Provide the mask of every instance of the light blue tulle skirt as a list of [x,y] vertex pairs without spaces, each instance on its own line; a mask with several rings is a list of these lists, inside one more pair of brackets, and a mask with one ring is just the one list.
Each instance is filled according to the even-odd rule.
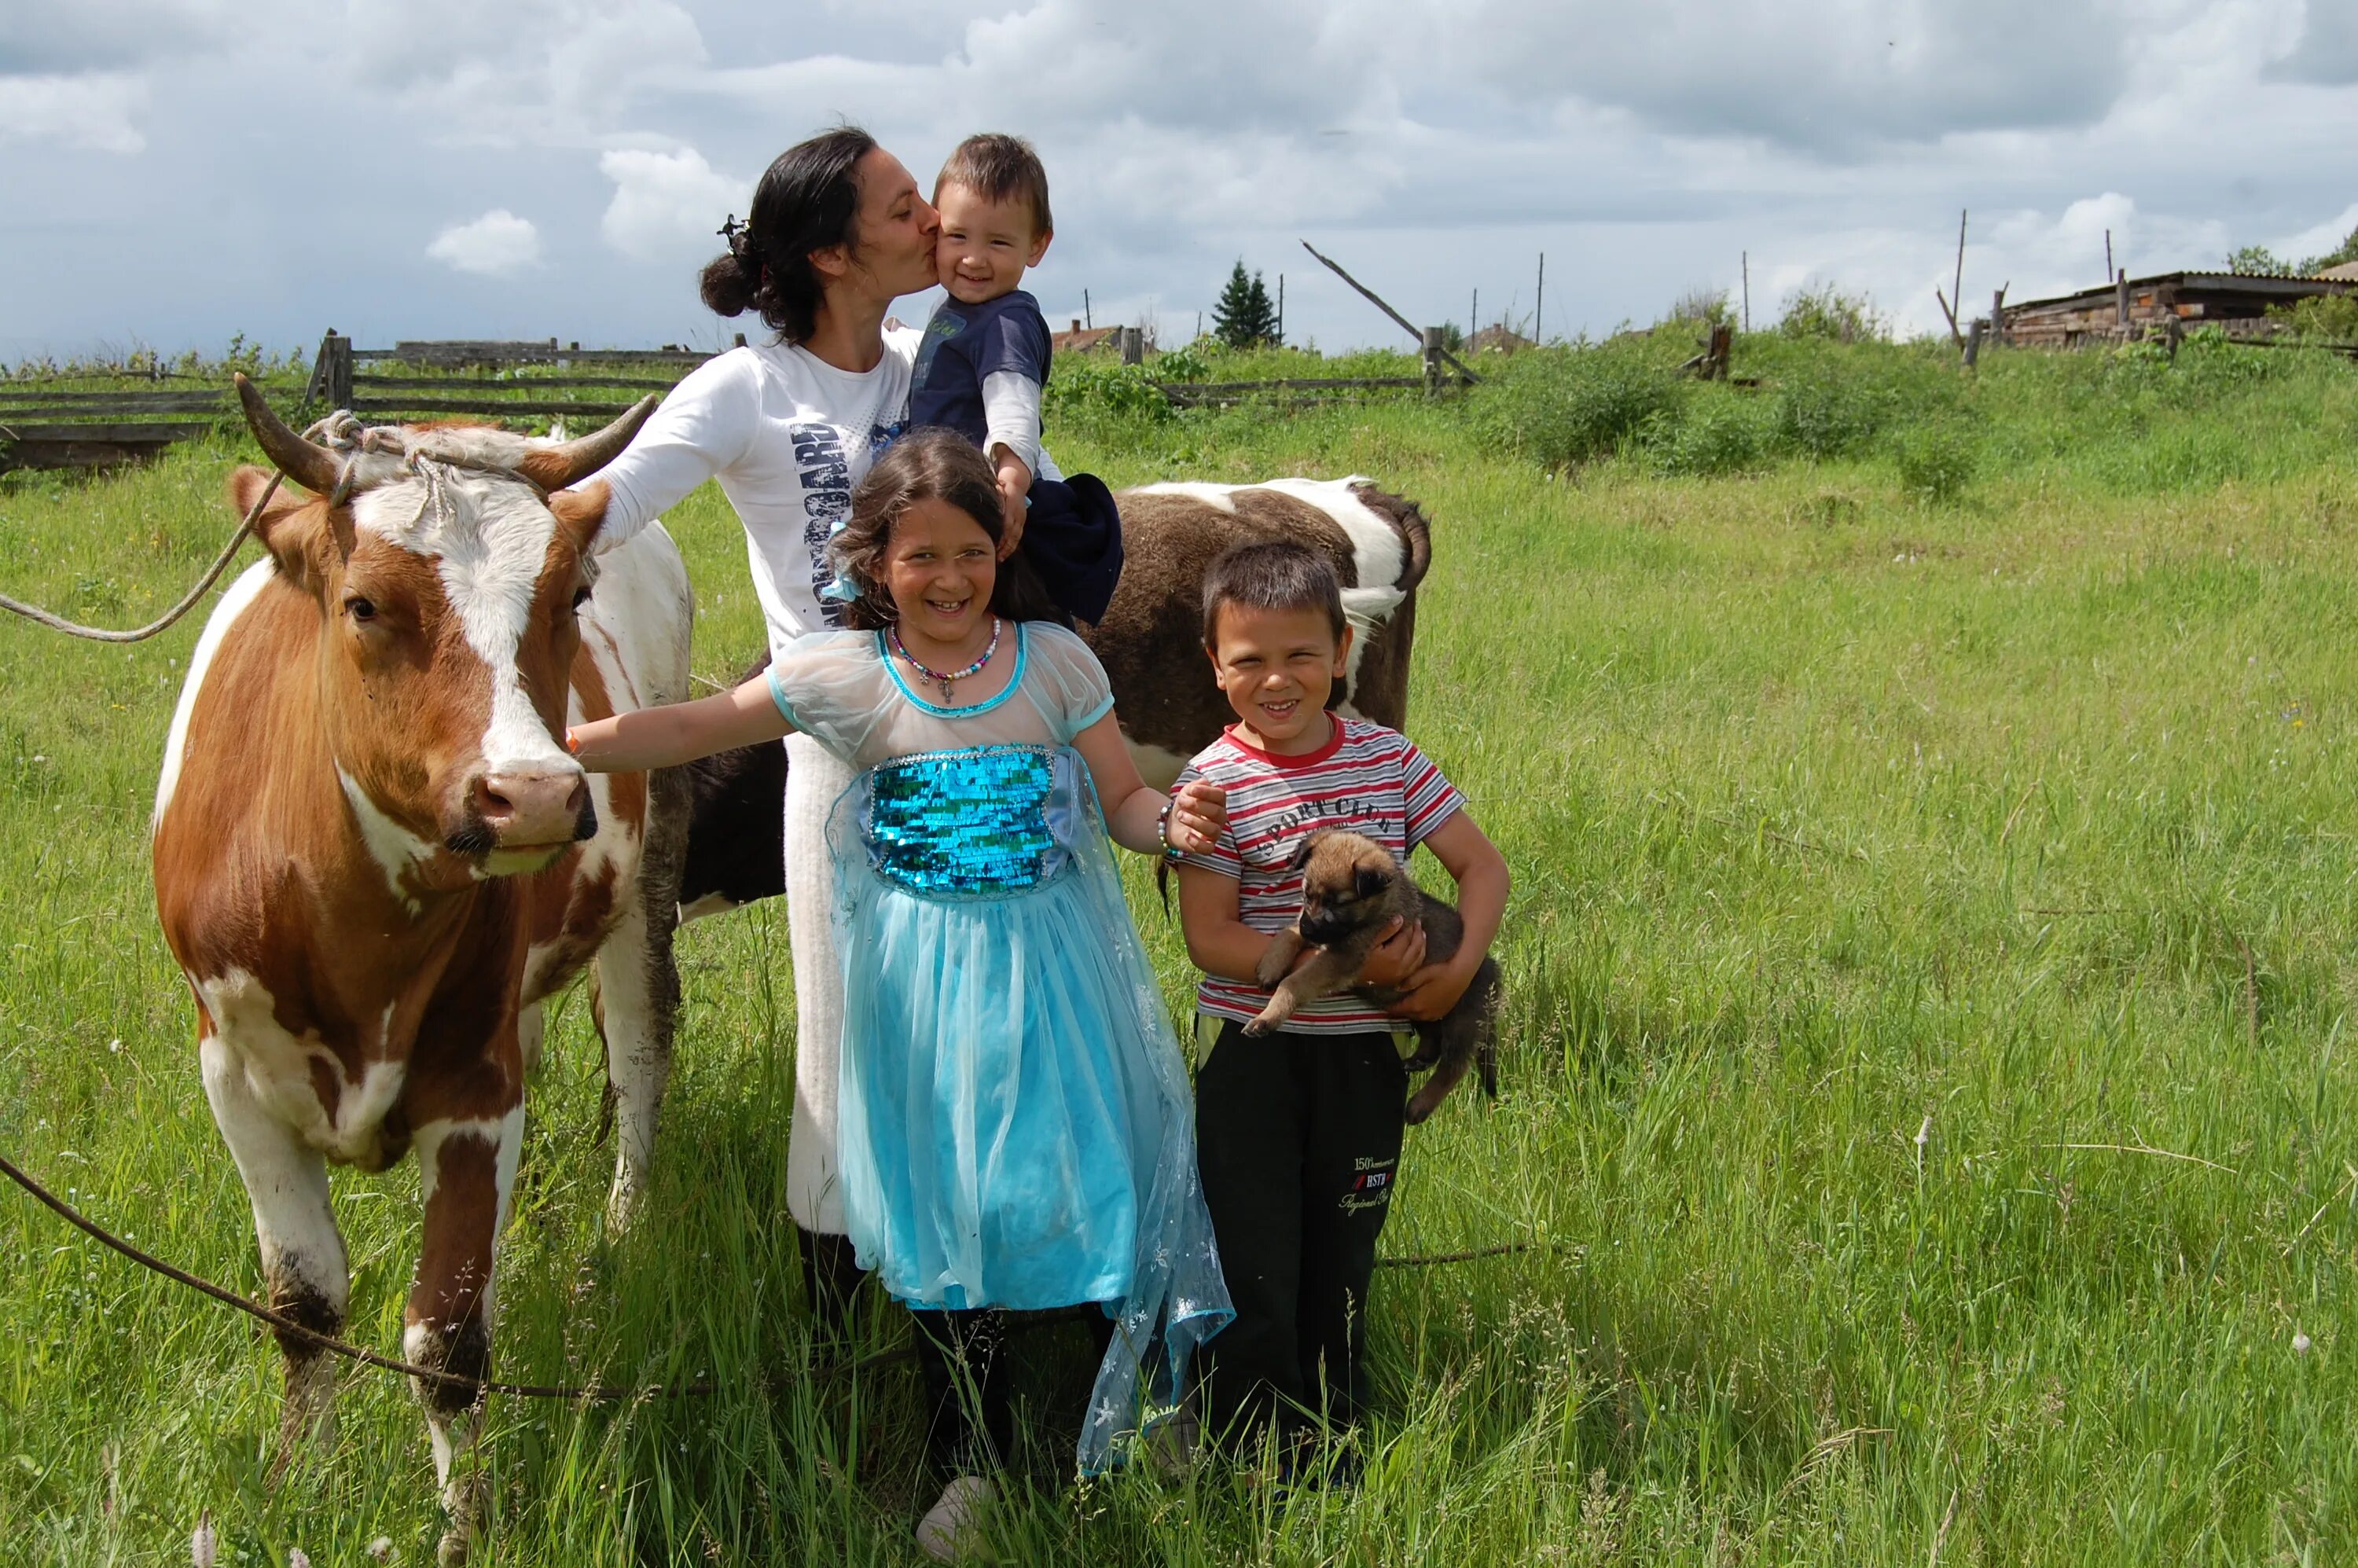
[[920,1307],[1037,1309],[1100,1303],[1118,1324],[1084,1423],[1080,1464],[1093,1473],[1117,1459],[1120,1438],[1145,1428],[1175,1400],[1191,1351],[1232,1317],[1196,1173],[1191,1097],[1165,1002],[1134,931],[1080,758],[1068,748],[994,746],[901,758],[860,774],[836,808],[829,831],[838,866],[838,941],[847,979],[838,1127],[846,1220],[860,1259],[898,1300]]

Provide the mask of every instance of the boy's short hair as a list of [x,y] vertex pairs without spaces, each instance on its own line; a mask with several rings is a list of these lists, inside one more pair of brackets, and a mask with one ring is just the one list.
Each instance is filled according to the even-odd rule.
[[1054,232],[1046,174],[1034,148],[1024,138],[1004,134],[980,134],[968,138],[955,149],[938,174],[935,189],[937,198],[944,184],[954,183],[968,188],[990,201],[1002,202],[1020,198],[1028,202],[1038,234]]
[[1232,605],[1266,611],[1323,610],[1338,643],[1347,625],[1337,577],[1328,558],[1305,546],[1275,540],[1233,547],[1217,557],[1207,569],[1203,587],[1203,639],[1206,648],[1217,651],[1217,633],[1220,610]]

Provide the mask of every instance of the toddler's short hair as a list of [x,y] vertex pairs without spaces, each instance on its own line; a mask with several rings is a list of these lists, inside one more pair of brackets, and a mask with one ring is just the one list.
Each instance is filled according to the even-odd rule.
[[981,134],[968,137],[955,149],[938,174],[935,189],[936,199],[944,184],[954,183],[967,187],[990,201],[1001,202],[1019,198],[1029,203],[1037,234],[1053,233],[1047,179],[1043,164],[1032,146],[1024,138],[1004,134]]
[[1267,611],[1323,610],[1338,642],[1347,625],[1338,580],[1328,559],[1307,546],[1281,540],[1236,546],[1218,557],[1206,570],[1203,589],[1203,639],[1206,648],[1217,650],[1217,619],[1222,609],[1231,605]]

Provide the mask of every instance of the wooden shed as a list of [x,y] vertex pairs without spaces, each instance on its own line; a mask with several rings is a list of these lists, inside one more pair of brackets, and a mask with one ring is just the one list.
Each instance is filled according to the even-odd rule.
[[2266,310],[2320,296],[2353,292],[2358,282],[2330,277],[2307,278],[2223,273],[2180,271],[2131,279],[2124,276],[2111,284],[2060,297],[2004,306],[2003,341],[2024,346],[2064,347],[2143,336],[2173,321],[2187,329],[2201,325],[2218,326],[2234,334],[2266,335],[2277,330]]

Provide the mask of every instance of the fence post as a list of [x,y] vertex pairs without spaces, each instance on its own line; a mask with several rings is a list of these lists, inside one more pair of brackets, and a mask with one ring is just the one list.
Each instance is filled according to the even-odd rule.
[[2125,330],[2130,319],[2129,291],[2125,267],[2117,271],[2115,287],[2116,324]]
[[1437,396],[1441,388],[1444,330],[1439,327],[1429,326],[1422,329],[1422,371],[1425,393],[1428,397]]
[[1133,326],[1119,328],[1120,362],[1124,365],[1138,365],[1142,363],[1143,347],[1142,329]]
[[1977,368],[1977,361],[1987,323],[1977,317],[1970,324],[1963,352],[1963,366],[1970,373]]
[[352,339],[331,332],[323,340],[321,353],[325,367],[326,402],[330,410],[350,409],[353,400],[353,365]]
[[2005,287],[2001,287],[1993,293],[1993,307],[1990,319],[1990,340],[1995,346],[2004,346],[2006,341],[2005,328],[2004,307]]

